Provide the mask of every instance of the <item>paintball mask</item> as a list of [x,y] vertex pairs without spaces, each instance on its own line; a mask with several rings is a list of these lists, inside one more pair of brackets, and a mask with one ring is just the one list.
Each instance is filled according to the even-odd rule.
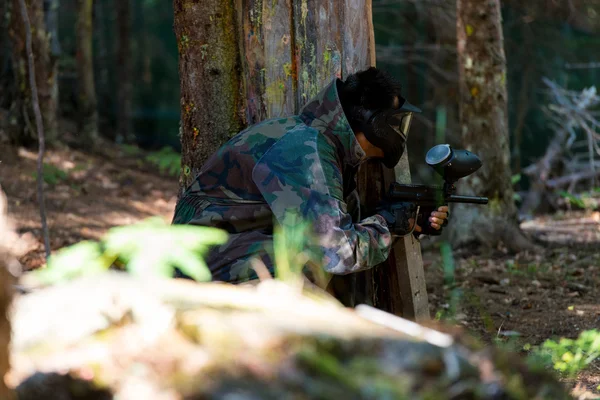
[[358,127],[364,134],[368,141],[377,147],[383,150],[384,154],[383,164],[388,168],[394,168],[402,156],[413,116],[414,112],[421,112],[421,110],[411,104],[403,98],[399,96],[399,100],[402,105],[398,108],[393,108],[373,110],[368,110],[362,107],[356,107],[354,114],[355,119],[358,123]]

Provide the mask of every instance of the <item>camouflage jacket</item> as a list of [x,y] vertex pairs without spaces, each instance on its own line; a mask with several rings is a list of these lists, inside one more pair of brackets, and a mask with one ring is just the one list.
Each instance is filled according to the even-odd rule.
[[257,277],[249,261],[251,257],[259,257],[273,274],[273,264],[271,254],[274,221],[280,224],[287,210],[299,212],[301,217],[312,224],[320,252],[325,255],[321,265],[329,274],[346,274],[370,268],[384,261],[389,255],[392,238],[383,217],[376,215],[360,220],[352,217],[349,203],[355,203],[357,198],[354,172],[365,154],[357,141],[340,104],[334,79],[294,117],[267,120],[252,126],[233,137],[207,160],[193,183],[182,196],[175,209],[173,224],[194,224],[221,228],[231,233],[228,242],[211,250],[205,259],[215,280],[240,283]]

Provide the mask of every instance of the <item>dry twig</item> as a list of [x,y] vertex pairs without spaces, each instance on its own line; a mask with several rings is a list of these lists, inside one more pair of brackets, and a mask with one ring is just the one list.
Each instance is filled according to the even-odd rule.
[[45,148],[45,141],[43,125],[38,96],[36,80],[35,79],[35,67],[32,47],[31,26],[26,5],[24,0],[20,0],[20,7],[26,35],[26,47],[28,62],[29,77],[32,97],[32,104],[35,116],[38,137],[39,147],[37,163],[37,190],[43,236],[45,245],[46,259],[50,254],[50,248],[49,235],[47,223],[44,197],[43,182],[43,159]]

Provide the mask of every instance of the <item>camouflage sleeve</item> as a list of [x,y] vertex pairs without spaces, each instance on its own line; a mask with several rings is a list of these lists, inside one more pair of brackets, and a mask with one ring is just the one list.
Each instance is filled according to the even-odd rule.
[[335,148],[314,129],[304,129],[297,132],[289,132],[260,159],[253,171],[253,179],[280,223],[288,211],[297,212],[312,224],[319,247],[324,254],[323,266],[327,272],[335,274],[346,274],[370,268],[384,261],[389,255],[392,238],[383,217],[375,215],[354,224],[343,200],[341,171],[335,155]]

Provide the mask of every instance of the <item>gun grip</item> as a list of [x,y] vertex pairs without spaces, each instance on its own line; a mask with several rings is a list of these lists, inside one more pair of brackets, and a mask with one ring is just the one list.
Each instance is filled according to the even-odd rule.
[[442,233],[442,229],[438,230],[434,229],[431,225],[429,218],[432,212],[440,208],[436,206],[421,206],[417,221],[422,230],[420,233],[421,234],[432,236],[440,236]]

